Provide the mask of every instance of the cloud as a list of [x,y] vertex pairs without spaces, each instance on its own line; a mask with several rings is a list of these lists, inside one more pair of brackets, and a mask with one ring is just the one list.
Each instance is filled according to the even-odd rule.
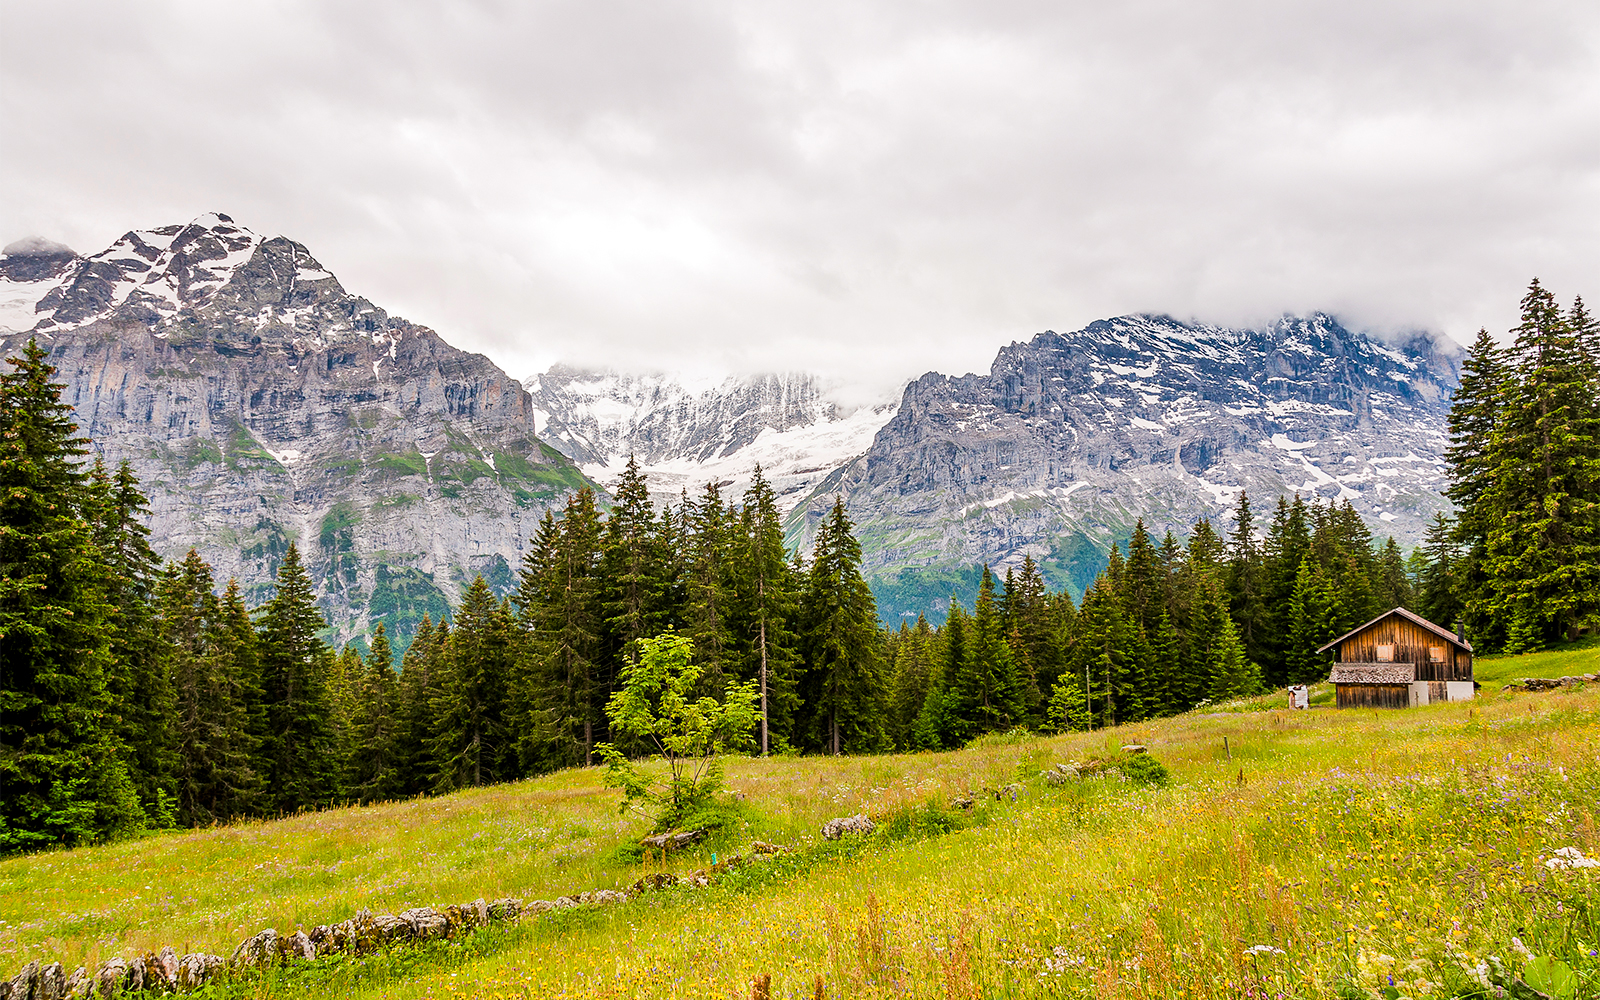
[[221,5],[185,2],[35,4],[0,0],[0,99],[9,156],[0,161],[0,238],[37,234],[92,251],[128,230],[225,210],[249,228],[299,239],[355,291],[525,375],[559,358],[662,369],[808,368],[886,389],[925,370],[985,369],[999,343],[1132,310],[1242,323],[1320,307],[1379,331],[1429,327],[1458,337],[1509,326],[1523,285],[1534,273],[1568,297],[1600,269],[1600,133],[1599,10],[1586,3],[1338,2],[924,3],[269,3]]

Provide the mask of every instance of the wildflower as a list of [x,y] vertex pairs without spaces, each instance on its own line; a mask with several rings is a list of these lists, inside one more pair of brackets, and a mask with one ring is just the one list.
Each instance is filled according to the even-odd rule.
[[1286,954],[1283,950],[1267,944],[1257,944],[1243,951],[1246,957],[1264,954],[1274,954],[1281,955]]

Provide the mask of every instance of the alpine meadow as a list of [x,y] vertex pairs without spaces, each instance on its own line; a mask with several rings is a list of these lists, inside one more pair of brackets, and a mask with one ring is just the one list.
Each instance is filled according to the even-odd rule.
[[[1349,499],[1238,493],[1226,520],[1153,535],[1140,518],[1076,601],[1030,555],[1000,571],[982,564],[971,605],[952,597],[943,621],[881,623],[846,496],[836,495],[807,552],[790,545],[778,496],[759,468],[739,496],[716,481],[659,507],[637,461],[605,492],[582,482],[542,515],[512,578],[474,577],[437,616],[425,609],[395,637],[382,617],[339,648],[299,542],[284,545],[267,598],[255,606],[196,549],[165,562],[151,545],[145,489],[128,463],[109,469],[79,432],[46,346],[32,339],[0,381],[0,956],[21,971],[0,986],[4,1000],[180,991],[211,997],[674,997],[1581,998],[1600,995],[1600,829],[1600,322],[1532,282],[1506,346],[1484,331],[1466,356],[1448,419],[1448,500],[1417,547],[1378,537]],[[1330,650],[1398,607],[1471,653],[1475,697],[1423,698],[1404,710],[1338,709],[1333,690],[1405,661],[1392,644],[1362,665]]]

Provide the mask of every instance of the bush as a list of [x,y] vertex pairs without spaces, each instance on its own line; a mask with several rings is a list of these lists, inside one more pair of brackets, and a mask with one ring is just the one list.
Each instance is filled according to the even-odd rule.
[[1117,763],[1117,768],[1133,783],[1140,786],[1169,787],[1172,782],[1169,770],[1151,755],[1145,753],[1132,755]]

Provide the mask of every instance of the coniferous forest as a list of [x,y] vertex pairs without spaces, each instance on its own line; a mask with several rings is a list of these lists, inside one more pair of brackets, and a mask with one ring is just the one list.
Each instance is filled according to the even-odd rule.
[[643,752],[608,730],[606,707],[643,641],[670,631],[691,641],[704,696],[747,681],[759,686],[761,725],[749,753],[864,753],[955,748],[989,732],[1091,728],[1157,717],[1327,675],[1321,644],[1397,604],[1444,624],[1462,622],[1479,650],[1525,651],[1593,629],[1600,618],[1600,329],[1579,301],[1565,310],[1535,281],[1508,347],[1481,331],[1466,360],[1449,427],[1452,517],[1438,516],[1424,545],[1409,553],[1374,537],[1353,507],[1297,496],[1272,498],[1269,513],[1241,492],[1225,534],[1203,519],[1184,538],[1151,536],[1141,522],[1079,602],[1049,591],[1031,559],[997,577],[986,568],[974,607],[951,603],[945,622],[882,627],[842,500],[822,521],[809,554],[787,550],[775,494],[760,476],[742,497],[724,497],[716,485],[657,511],[631,462],[605,510],[589,489],[540,522],[514,591],[502,598],[476,578],[446,620],[424,620],[398,659],[381,622],[362,647],[330,648],[309,573],[292,545],[281,562],[272,599],[253,609],[195,553],[165,566],[148,545],[144,497],[132,472],[89,461],[44,351],[33,343],[0,379],[0,854],[97,841],[152,828],[200,825],[337,804],[433,794],[594,762],[599,742]]

